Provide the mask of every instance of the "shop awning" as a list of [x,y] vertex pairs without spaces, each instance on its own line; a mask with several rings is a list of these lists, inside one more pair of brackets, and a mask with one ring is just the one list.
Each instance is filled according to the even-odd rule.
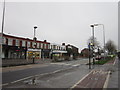
[[52,53],[67,53],[67,51],[65,51],[56,50],[52,51]]

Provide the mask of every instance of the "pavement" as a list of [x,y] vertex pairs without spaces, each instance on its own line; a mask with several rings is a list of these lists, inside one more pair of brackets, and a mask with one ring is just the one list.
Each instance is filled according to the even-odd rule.
[[85,76],[73,86],[70,88],[73,90],[79,88],[93,88],[97,90],[98,88],[102,90],[104,88],[114,88],[118,89],[118,64],[119,62],[117,57],[115,60],[110,61],[107,63],[103,65],[102,66],[102,67],[98,65],[98,66],[96,65],[92,71]]

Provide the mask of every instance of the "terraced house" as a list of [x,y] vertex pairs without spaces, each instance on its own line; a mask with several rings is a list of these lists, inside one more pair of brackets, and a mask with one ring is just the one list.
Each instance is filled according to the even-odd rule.
[[20,37],[11,35],[3,34],[3,47],[2,58],[5,59],[31,59],[33,58],[33,54],[37,60],[38,59],[39,59],[43,57],[49,57],[50,49],[50,43],[45,40],[46,41],[40,41],[36,39],[37,40],[34,40],[27,38]]

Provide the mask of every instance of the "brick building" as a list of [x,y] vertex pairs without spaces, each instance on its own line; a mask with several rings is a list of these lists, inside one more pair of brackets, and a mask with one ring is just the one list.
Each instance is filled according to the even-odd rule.
[[[3,48],[2,52],[3,50],[2,57],[4,59],[32,59],[33,55],[34,55],[36,59],[40,59],[44,55],[44,57],[49,57],[50,49],[50,43],[45,40],[46,41],[40,41],[36,39],[37,40],[31,40],[33,39],[26,38],[15,36],[4,34],[3,35]],[[43,52],[44,54],[42,54]]]

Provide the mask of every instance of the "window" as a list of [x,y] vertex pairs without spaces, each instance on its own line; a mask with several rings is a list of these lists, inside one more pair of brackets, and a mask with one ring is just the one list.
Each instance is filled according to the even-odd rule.
[[3,44],[6,44],[6,39],[8,38],[3,37]]
[[39,43],[37,43],[37,48],[39,48]]
[[30,42],[27,42],[27,47],[30,47]]
[[41,43],[41,49],[43,49],[43,43]]
[[50,49],[50,44],[48,44],[48,49]]
[[22,41],[22,46],[26,47],[25,46],[25,41]]
[[19,46],[19,41],[20,40],[16,39],[16,46]]
[[46,49],[46,44],[44,44],[44,49]]
[[9,38],[8,41],[8,45],[12,45],[13,39]]

